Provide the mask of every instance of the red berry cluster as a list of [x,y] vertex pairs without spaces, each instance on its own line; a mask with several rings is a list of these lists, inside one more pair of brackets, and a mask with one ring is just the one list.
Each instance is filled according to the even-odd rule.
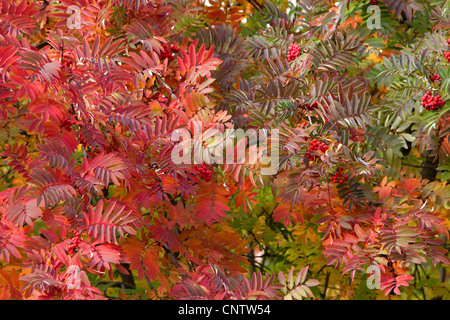
[[294,43],[289,46],[288,55],[288,61],[293,61],[300,55],[302,48],[298,45],[295,43]]
[[440,76],[438,74],[434,73],[435,74],[430,75],[430,80],[431,82],[438,81],[442,81],[442,80]]
[[330,179],[331,182],[341,184],[345,183],[348,179],[348,176],[344,175],[342,172],[344,169],[341,167],[339,167],[339,168],[335,173]]
[[[317,101],[316,101],[311,104],[307,103],[303,105],[305,108],[311,111],[317,109],[318,109],[318,105]],[[325,105],[323,105],[324,109],[325,109],[329,108]]]
[[318,156],[316,155],[311,155],[310,152],[312,152],[315,150],[319,150],[323,153],[325,153],[329,148],[329,146],[323,142],[320,142],[316,139],[314,139],[310,142],[308,152],[306,155],[307,158],[312,161],[318,158]]
[[68,248],[68,250],[69,254],[73,254],[75,253],[77,248],[78,248],[80,242],[81,232],[77,231],[76,230],[75,235],[71,240],[71,243]]
[[307,103],[303,105],[306,109],[311,110],[311,111],[317,109],[318,107],[318,105],[316,101],[315,102],[311,104]]
[[60,125],[62,129],[63,128],[69,131],[71,131],[72,128],[71,128],[76,122],[68,118],[65,118],[61,123]]
[[[446,51],[448,52],[444,52],[444,56],[447,61],[450,62],[450,51]],[[447,43],[450,49],[450,38],[446,40]]]
[[450,51],[446,51],[448,52],[444,52],[444,56],[447,61],[450,62]]
[[424,97],[422,97],[422,104],[425,108],[426,110],[430,111],[439,109],[443,107],[445,103],[441,98],[441,95],[439,94],[435,97],[433,97],[431,91],[427,91]]
[[195,164],[193,165],[194,169],[199,173],[200,177],[206,181],[210,181],[212,176],[212,171],[207,168],[204,164],[202,164],[198,166]]
[[163,43],[162,42],[162,46],[164,50],[161,54],[161,58],[163,59],[168,58],[169,61],[174,59],[175,54],[173,53],[175,52],[179,52],[179,48],[173,44],[170,45],[170,47],[166,45],[168,44]]
[[370,5],[378,5],[378,0],[371,0],[369,1]]

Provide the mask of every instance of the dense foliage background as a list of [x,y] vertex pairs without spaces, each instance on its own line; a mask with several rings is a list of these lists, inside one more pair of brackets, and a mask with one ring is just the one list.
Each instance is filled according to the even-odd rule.
[[[0,5],[0,283],[0,299],[448,299],[450,287],[448,247],[450,181],[450,40],[450,2],[434,0],[298,1],[109,0],[1,0]],[[170,155],[178,143],[171,138],[176,129],[193,130],[197,122],[206,138],[214,129],[224,133],[227,128],[264,130],[270,137],[277,130],[280,168],[275,175],[261,175],[264,162],[235,164],[206,163],[174,164]],[[240,139],[236,145],[249,150],[248,140]],[[207,140],[202,146],[207,149],[216,144]]]

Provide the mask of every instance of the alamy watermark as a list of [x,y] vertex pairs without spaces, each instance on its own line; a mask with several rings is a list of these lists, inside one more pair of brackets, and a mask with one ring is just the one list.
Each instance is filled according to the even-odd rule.
[[67,20],[67,22],[66,24],[69,29],[81,29],[81,9],[76,5],[69,5],[66,12],[71,14]]
[[381,271],[379,266],[375,264],[371,264],[366,270],[366,273],[370,274],[366,281],[366,282],[368,289],[380,289],[381,277]]
[[66,284],[68,289],[79,289],[81,286],[81,269],[76,265],[69,265],[66,271]]
[[[367,8],[366,13],[371,14],[367,21],[367,29],[381,29],[381,8],[377,5],[371,5]],[[79,6],[75,5],[69,5],[66,12],[71,14],[67,20],[67,27],[70,29],[81,29],[82,24],[81,21],[81,10]]]
[[375,5],[372,5],[368,7],[366,13],[370,13],[371,15],[367,20],[367,28],[370,29],[381,29],[381,10],[379,6]]
[[277,173],[279,168],[279,129],[273,129],[269,130],[263,129],[256,130],[252,129],[245,130],[241,129],[227,129],[223,131],[216,128],[210,128],[204,131],[202,121],[193,121],[192,130],[184,129],[177,129],[172,133],[171,140],[176,143],[171,154],[171,158],[173,163],[178,165],[183,164],[197,164],[201,163],[212,164],[261,164],[260,175],[273,175]]

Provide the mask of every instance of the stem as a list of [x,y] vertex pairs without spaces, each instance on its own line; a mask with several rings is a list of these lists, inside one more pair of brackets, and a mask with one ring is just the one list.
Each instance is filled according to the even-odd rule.
[[170,258],[173,264],[178,268],[180,267],[180,265],[177,259],[174,254],[170,249],[167,244],[164,244],[163,247],[164,250],[166,251]]
[[328,272],[326,276],[323,290],[321,294],[321,299],[324,300],[325,300],[326,293],[328,286],[330,274],[330,272]]
[[418,165],[410,164],[402,162],[401,163],[402,165],[416,168],[423,168],[423,165]]
[[446,281],[446,271],[445,267],[441,264],[440,269],[440,282],[443,283]]
[[250,244],[250,251],[248,257],[249,263],[250,261],[250,266],[249,271],[251,276],[254,273],[255,269],[255,258],[253,250],[253,241],[251,241]]
[[[420,282],[421,278],[419,268],[420,267],[421,267],[427,279],[428,277],[425,272],[425,271],[421,265],[418,265],[417,267],[416,265],[417,277]],[[422,292],[423,300],[427,300],[426,297],[425,292],[423,287],[421,287],[420,290]]]
[[[133,275],[129,267],[131,266],[127,263],[123,263],[121,264],[128,272],[128,274],[123,274],[125,273],[120,272],[120,276],[121,276],[123,282],[122,283],[132,289],[136,289],[136,286]],[[123,288],[123,285],[122,286]]]
[[422,166],[421,174],[424,180],[425,179],[426,179],[430,181],[434,181],[436,177],[437,173],[438,161],[434,160],[434,156],[430,155],[430,152],[427,152],[426,157],[426,159]]

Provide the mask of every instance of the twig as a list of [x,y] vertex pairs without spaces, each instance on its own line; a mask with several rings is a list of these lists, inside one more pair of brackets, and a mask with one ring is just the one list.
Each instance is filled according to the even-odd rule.
[[441,264],[440,269],[440,282],[443,283],[446,281],[446,271],[445,267]]
[[122,289],[123,291],[124,287],[128,287],[132,289],[136,288],[134,287],[130,284],[122,281],[102,281],[98,282],[99,286],[101,284],[113,284],[109,287],[118,287]]
[[401,163],[402,165],[407,166],[413,167],[416,168],[423,168],[423,165],[418,165],[410,164],[402,162]]
[[170,249],[166,243],[165,245],[164,243],[163,248],[168,254],[173,264],[178,268],[180,267],[180,265],[177,259],[173,253]]
[[44,41],[40,43],[35,46],[38,50],[42,49],[43,48],[48,45],[49,45],[51,44],[47,41]]
[[155,290],[155,289],[148,277],[146,273],[144,273],[144,276],[146,281],[148,285],[151,290]]
[[253,0],[248,0],[248,1],[255,9],[260,10],[262,9],[262,7],[257,1]]
[[328,286],[329,279],[330,275],[330,272],[328,272],[326,276],[323,290],[321,294],[321,299],[324,300],[325,300],[326,293]]
[[251,241],[250,244],[250,251],[248,255],[248,259],[250,262],[249,271],[251,276],[254,273],[255,269],[255,258],[253,248],[253,244],[252,246],[253,241]]
[[172,88],[164,81],[160,75],[156,74],[155,75],[156,77],[159,81],[168,91],[172,98],[172,99],[180,101],[178,100],[180,100],[173,92]]

